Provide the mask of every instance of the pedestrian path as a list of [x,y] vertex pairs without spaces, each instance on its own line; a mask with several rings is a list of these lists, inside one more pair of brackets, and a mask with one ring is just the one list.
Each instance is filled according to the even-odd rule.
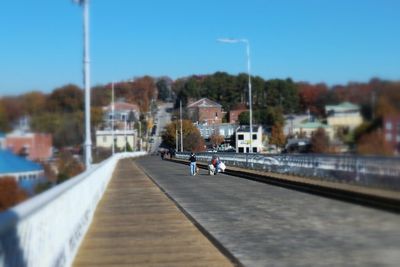
[[104,196],[96,210],[93,221],[87,234],[75,259],[74,266],[205,266],[232,266],[231,262],[186,218],[173,203],[136,165],[133,160],[127,159],[120,161]]

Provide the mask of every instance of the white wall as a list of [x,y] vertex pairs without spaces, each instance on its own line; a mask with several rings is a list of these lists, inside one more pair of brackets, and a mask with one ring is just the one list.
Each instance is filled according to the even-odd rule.
[[80,244],[92,220],[95,209],[107,187],[117,163],[122,158],[143,156],[146,152],[134,152],[117,154],[98,165],[83,173],[19,205],[0,214],[0,266],[14,267],[25,266],[39,267],[54,266],[71,266]]

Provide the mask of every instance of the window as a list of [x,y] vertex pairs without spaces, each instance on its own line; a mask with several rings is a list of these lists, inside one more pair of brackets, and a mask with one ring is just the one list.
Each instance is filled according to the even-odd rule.
[[243,147],[239,147],[239,153],[243,153],[244,152],[244,148]]
[[238,140],[244,140],[244,135],[243,134],[239,134],[238,136]]
[[253,134],[252,139],[253,140],[257,140],[257,134]]
[[385,127],[387,130],[391,130],[392,128],[392,123],[389,121],[387,121],[385,125]]
[[246,153],[249,153],[249,147],[246,147]]
[[253,153],[257,153],[257,148],[255,147],[251,148],[253,149]]
[[396,138],[396,142],[399,143],[400,141],[400,135],[397,135]]
[[391,133],[386,133],[385,137],[386,139],[386,141],[392,141],[392,137]]

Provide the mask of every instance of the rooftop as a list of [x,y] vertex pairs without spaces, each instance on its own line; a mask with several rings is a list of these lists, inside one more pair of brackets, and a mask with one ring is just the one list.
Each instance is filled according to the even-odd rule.
[[1,150],[0,148],[0,174],[13,173],[22,172],[39,171],[43,170],[43,169],[41,165],[34,162],[18,156],[12,153],[11,151],[7,150]]
[[326,105],[325,108],[327,111],[332,110],[338,111],[353,110],[359,110],[359,106],[355,104],[348,102],[343,102],[337,105]]
[[192,103],[187,106],[188,108],[203,107],[216,107],[221,108],[222,106],[216,102],[211,100],[207,98],[203,98],[201,99],[196,101]]

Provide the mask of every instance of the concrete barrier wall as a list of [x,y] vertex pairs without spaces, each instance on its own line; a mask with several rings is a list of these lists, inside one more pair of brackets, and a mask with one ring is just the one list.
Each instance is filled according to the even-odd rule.
[[122,158],[143,156],[146,152],[136,152],[132,153],[121,153],[113,156],[83,173],[19,205],[0,214],[0,267],[26,266],[40,267],[53,266],[71,266],[80,244],[91,223],[96,207],[103,195],[111,178],[118,161]]

